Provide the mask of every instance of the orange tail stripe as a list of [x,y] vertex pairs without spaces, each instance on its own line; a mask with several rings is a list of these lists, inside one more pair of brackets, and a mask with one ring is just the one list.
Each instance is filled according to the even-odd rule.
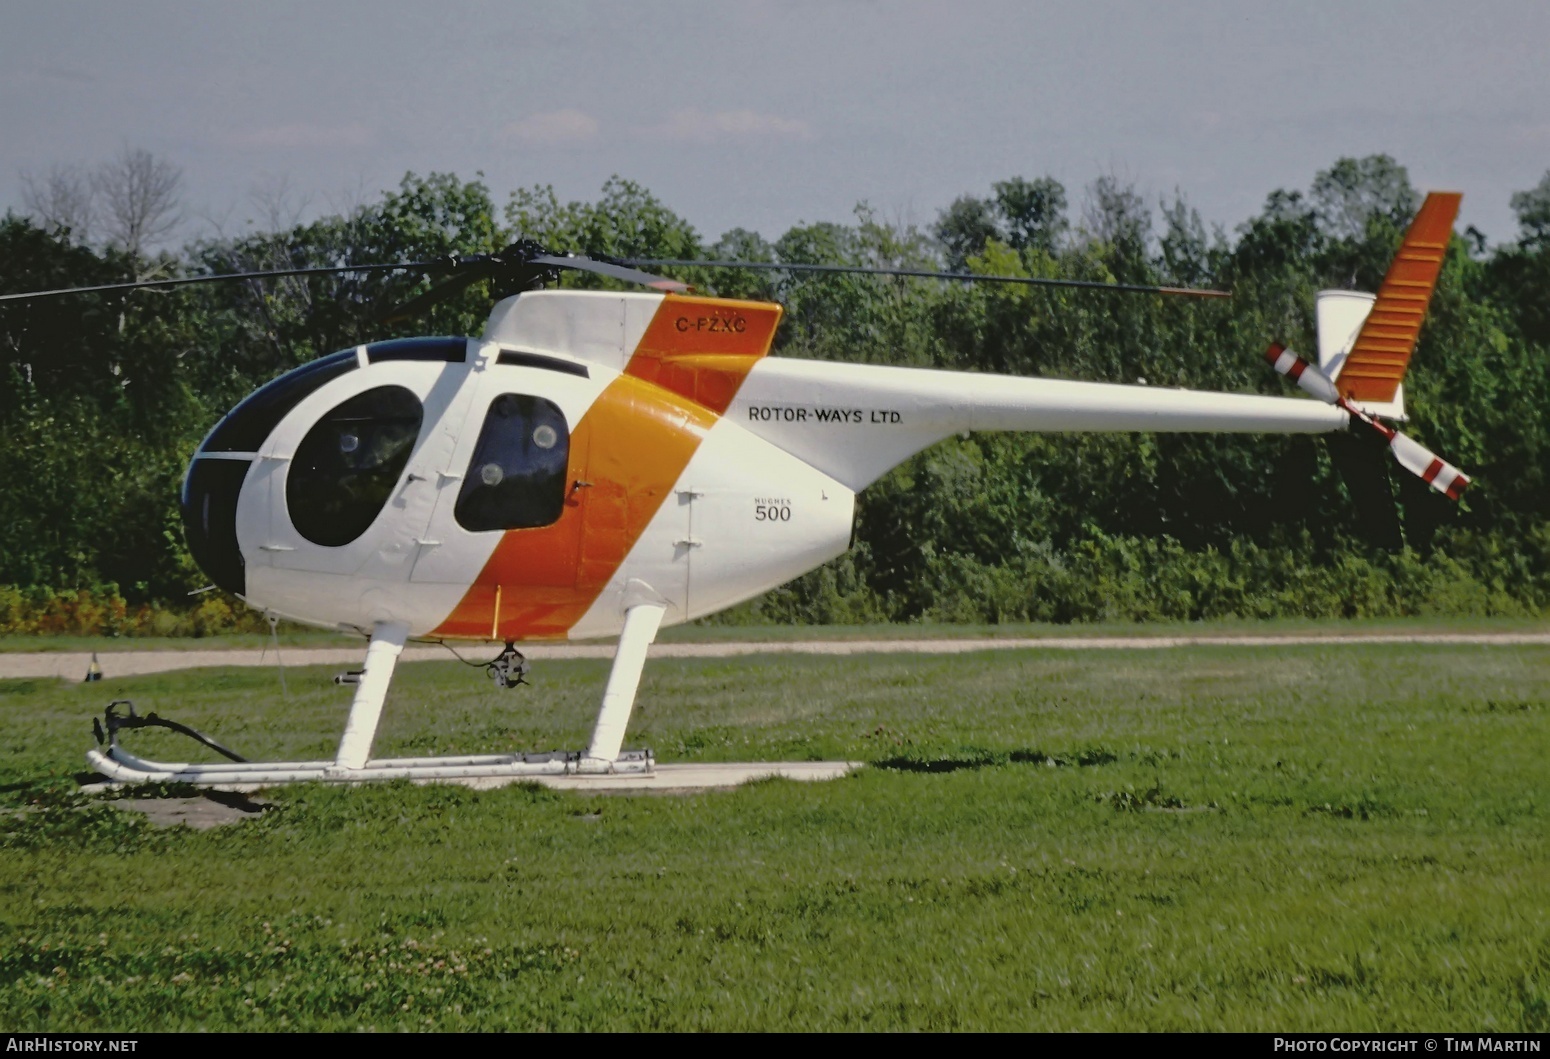
[[777,304],[673,295],[664,298],[624,371],[704,406],[719,415],[730,405],[748,372],[769,351],[784,309]]

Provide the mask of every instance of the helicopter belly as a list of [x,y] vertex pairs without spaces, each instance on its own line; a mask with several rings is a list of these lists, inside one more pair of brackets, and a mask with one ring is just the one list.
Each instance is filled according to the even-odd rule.
[[377,622],[393,621],[407,624],[412,635],[426,635],[457,603],[464,591],[461,586],[323,573],[271,566],[249,567],[249,601],[279,617],[321,627],[368,630]]

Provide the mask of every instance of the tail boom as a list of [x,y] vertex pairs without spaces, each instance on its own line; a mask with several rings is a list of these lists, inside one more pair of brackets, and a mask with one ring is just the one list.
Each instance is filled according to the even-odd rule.
[[864,365],[768,358],[755,365],[726,413],[727,417],[857,491],[917,451],[954,434],[970,431],[1074,432],[1085,431],[1324,433],[1347,428],[1349,412],[1327,404],[1287,398]]

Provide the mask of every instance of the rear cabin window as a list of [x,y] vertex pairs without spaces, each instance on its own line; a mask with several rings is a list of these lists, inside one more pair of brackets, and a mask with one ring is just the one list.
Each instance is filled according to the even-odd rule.
[[555,523],[563,512],[566,495],[570,433],[564,415],[555,404],[543,398],[504,393],[493,400],[480,432],[475,451],[455,506],[455,518],[462,527],[472,532],[540,527]]
[[417,395],[402,386],[382,386],[362,392],[328,411],[305,435],[293,459],[286,487],[286,499],[292,523],[303,538],[321,546],[340,547],[357,539],[367,530],[390,498],[412,454],[423,418],[423,407]]

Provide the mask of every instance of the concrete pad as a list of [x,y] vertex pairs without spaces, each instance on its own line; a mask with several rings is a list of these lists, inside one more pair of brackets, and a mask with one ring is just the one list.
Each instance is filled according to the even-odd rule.
[[268,807],[266,803],[227,793],[212,792],[201,796],[182,798],[121,798],[106,803],[118,809],[142,813],[157,827],[170,827],[186,825],[197,830],[205,830],[258,817]]

